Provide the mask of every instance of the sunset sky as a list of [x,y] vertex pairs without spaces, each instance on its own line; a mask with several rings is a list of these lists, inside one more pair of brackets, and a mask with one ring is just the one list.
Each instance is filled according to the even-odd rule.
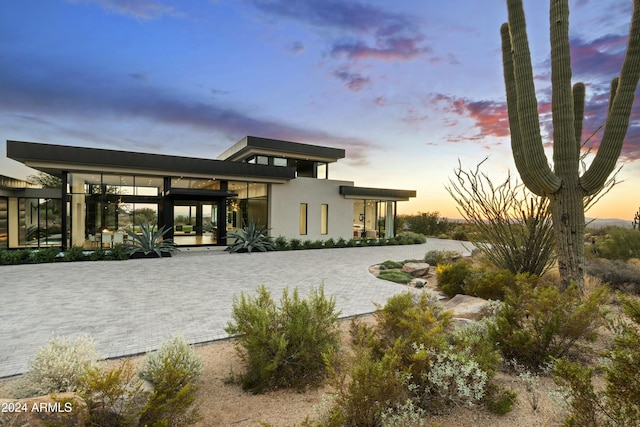
[[[485,169],[496,181],[504,178],[508,170],[515,171],[510,148],[501,60],[499,26],[508,18],[505,0],[356,0],[5,0],[0,17],[0,174],[23,179],[34,172],[5,157],[5,139],[212,158],[246,135],[250,135],[346,148],[347,158],[330,167],[330,178],[352,180],[360,186],[418,190],[416,200],[399,204],[400,213],[439,211],[442,216],[460,217],[445,188],[459,160],[467,170],[488,156]],[[572,0],[570,20],[574,81],[584,81],[587,88],[585,137],[605,121],[610,80],[619,73],[626,45],[633,0]],[[640,100],[638,96],[621,159],[620,184],[586,215],[591,217],[631,219],[640,206]],[[550,143],[550,85],[548,1],[524,0],[545,143]],[[597,149],[601,132],[593,140]]]

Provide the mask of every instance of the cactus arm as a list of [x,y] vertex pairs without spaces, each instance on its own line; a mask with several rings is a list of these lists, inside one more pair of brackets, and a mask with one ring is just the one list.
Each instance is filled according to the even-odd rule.
[[613,79],[612,80],[610,87],[610,94],[608,108],[608,112],[610,112],[613,105],[613,102],[615,98],[615,94],[616,94],[619,82],[619,76],[618,76]]
[[579,162],[579,146],[575,141],[575,118],[571,80],[572,76],[569,37],[569,11],[568,0],[552,0],[550,10],[551,71],[552,96],[553,154],[555,172],[559,178],[565,182],[570,179],[577,179]]
[[585,103],[585,86],[582,82],[577,82],[573,87],[574,120],[575,138],[579,151],[581,146],[584,115]]
[[637,85],[640,78],[640,0],[634,0],[633,12],[627,50],[617,87],[606,123],[603,137],[597,153],[592,163],[581,179],[581,186],[587,194],[592,194],[602,187],[613,170],[620,154],[627,131]]
[[510,29],[514,78],[516,85],[516,102],[520,133],[520,137],[516,141],[522,154],[522,158],[525,164],[523,168],[518,168],[521,175],[527,174],[534,183],[533,187],[548,195],[554,193],[561,187],[561,182],[550,169],[542,143],[532,67],[527,35],[525,17],[521,0],[507,0],[509,29]]
[[526,165],[526,157],[523,147],[518,117],[517,104],[517,93],[513,67],[512,52],[509,30],[509,25],[505,23],[500,28],[502,43],[503,67],[504,70],[508,116],[511,138],[511,145],[515,163],[525,186],[530,189],[533,193],[540,196],[544,195],[543,189],[538,187],[534,178],[530,175],[529,170]]

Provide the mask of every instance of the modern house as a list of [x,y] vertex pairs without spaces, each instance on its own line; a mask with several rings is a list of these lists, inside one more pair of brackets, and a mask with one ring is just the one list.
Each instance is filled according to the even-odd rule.
[[23,181],[0,176],[0,248],[56,246],[89,246],[119,243],[126,229],[135,230],[140,222],[156,222],[169,228],[178,246],[225,245],[227,232],[253,221],[270,228],[270,235],[305,240],[320,240],[359,237],[391,237],[395,235],[394,225],[397,203],[416,196],[416,191],[356,187],[352,181],[329,180],[329,165],[345,157],[345,151],[341,149],[257,137],[247,136],[214,159],[186,157],[15,141],[7,141],[7,156],[37,170],[60,178],[59,188],[37,188]]

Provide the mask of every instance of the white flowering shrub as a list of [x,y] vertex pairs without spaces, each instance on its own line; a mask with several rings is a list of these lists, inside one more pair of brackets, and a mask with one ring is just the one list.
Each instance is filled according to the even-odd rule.
[[411,399],[409,399],[403,404],[398,404],[393,408],[389,408],[381,414],[381,427],[426,427],[430,425],[428,422],[428,415],[425,410],[415,405]]
[[190,344],[180,335],[175,336],[163,342],[157,351],[148,354],[143,363],[143,366],[139,373],[140,377],[154,384],[158,384],[166,369],[169,363],[172,369],[175,369],[182,373],[185,382],[193,383],[202,375],[202,360],[195,352]]
[[87,336],[78,337],[72,344],[67,338],[53,336],[46,346],[40,348],[34,359],[30,361],[30,368],[25,378],[33,385],[33,394],[42,395],[57,392],[74,392],[80,385],[80,380],[86,369],[95,366],[98,359],[102,358],[98,352],[92,339]]
[[425,407],[430,407],[437,411],[443,407],[452,405],[472,407],[484,398],[488,381],[488,374],[482,370],[477,362],[464,353],[456,353],[449,351],[436,352],[426,350],[420,346],[415,346],[417,356],[421,358],[421,353],[428,352],[431,360],[429,370],[424,374],[423,383],[423,390],[415,389],[416,393],[424,395],[418,397],[424,402]]

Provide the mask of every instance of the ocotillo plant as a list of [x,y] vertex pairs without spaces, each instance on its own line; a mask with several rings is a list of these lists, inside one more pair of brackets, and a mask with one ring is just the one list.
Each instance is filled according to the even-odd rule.
[[585,258],[584,237],[585,221],[583,200],[601,189],[617,163],[628,127],[631,110],[640,74],[640,0],[633,0],[633,12],[627,49],[620,76],[612,80],[608,115],[604,128],[604,133],[593,161],[585,172],[580,176],[580,152],[585,100],[585,85],[581,83],[571,84],[572,75],[569,36],[569,11],[568,0],[550,0],[551,81],[552,85],[553,163],[552,169],[544,152],[540,128],[535,89],[522,0],[507,0],[508,20],[501,28],[503,61],[512,149],[517,168],[525,185],[534,193],[550,199],[561,285],[565,289],[574,280],[582,290],[584,283],[584,262]]

